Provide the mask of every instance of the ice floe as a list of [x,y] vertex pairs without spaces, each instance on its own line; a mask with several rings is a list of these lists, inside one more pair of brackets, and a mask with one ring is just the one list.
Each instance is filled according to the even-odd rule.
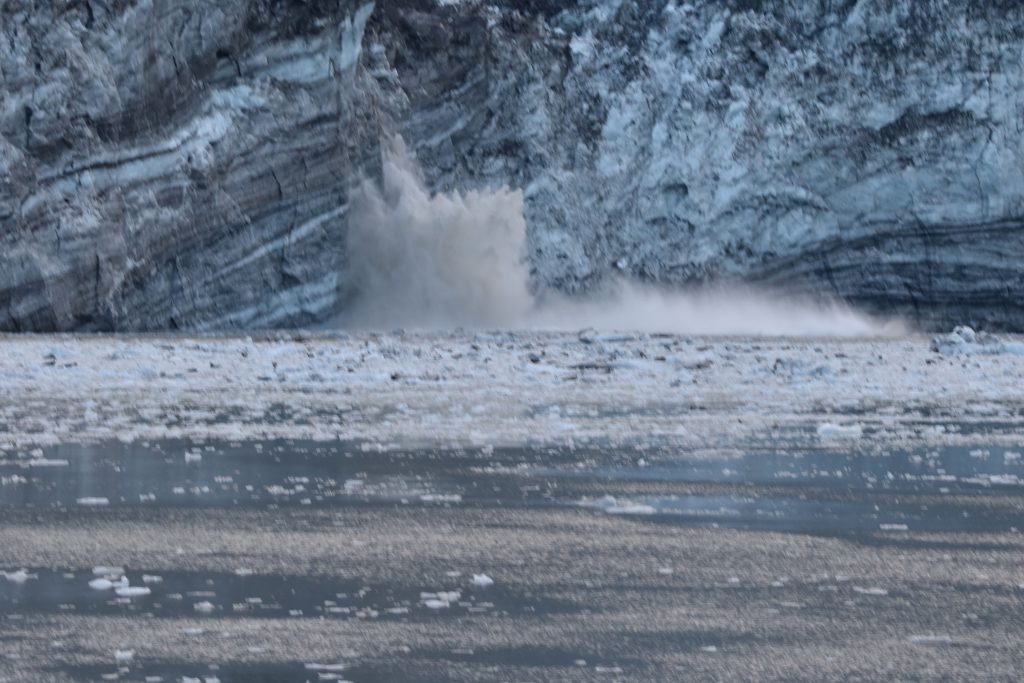
[[38,578],[36,574],[31,574],[25,569],[19,569],[11,572],[3,572],[4,575],[7,581],[17,584],[23,584],[32,579]]
[[81,497],[76,500],[78,505],[87,506],[105,506],[109,505],[109,499],[105,497]]
[[494,585],[494,580],[486,574],[473,574],[472,581],[475,586],[485,588]]
[[996,335],[981,331],[977,331],[967,326],[957,326],[951,334],[937,336],[932,339],[931,346],[932,351],[946,355],[990,355],[1005,354],[1024,355],[1024,343],[1016,342],[1006,342]]
[[863,434],[863,428],[860,424],[845,425],[827,422],[818,426],[817,431],[818,436],[823,439],[859,439]]
[[607,495],[597,499],[583,499],[578,504],[582,507],[587,507],[599,509],[609,514],[626,515],[652,515],[657,513],[657,509],[649,504],[635,502],[624,499],[619,499],[613,496]]

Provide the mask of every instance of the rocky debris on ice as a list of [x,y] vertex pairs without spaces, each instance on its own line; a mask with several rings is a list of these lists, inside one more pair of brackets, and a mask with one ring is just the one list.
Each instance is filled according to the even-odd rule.
[[1024,355],[1024,343],[1003,341],[1000,337],[983,331],[977,331],[967,326],[957,326],[951,334],[937,336],[932,339],[931,346],[931,351],[944,355],[956,355],[960,356],[977,355],[992,355],[1005,354]]

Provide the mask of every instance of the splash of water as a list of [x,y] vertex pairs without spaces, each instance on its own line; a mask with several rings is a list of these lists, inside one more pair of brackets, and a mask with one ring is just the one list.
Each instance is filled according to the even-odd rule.
[[506,188],[462,194],[430,194],[419,168],[398,137],[384,150],[382,183],[364,181],[353,195],[347,250],[350,266],[347,274],[357,291],[341,322],[345,326],[363,328],[395,327],[436,329],[453,327],[573,330],[584,327],[684,334],[865,336],[901,333],[901,324],[873,319],[841,303],[789,299],[768,291],[738,288],[683,292],[618,280],[597,295],[582,299],[549,294],[539,300],[530,293],[528,269],[523,260],[526,236],[522,192]]
[[507,190],[431,195],[417,166],[398,137],[384,152],[382,185],[365,180],[355,193],[347,247],[351,273],[358,291],[348,318],[356,326],[452,327],[517,326],[524,324],[534,304],[528,289],[528,270],[522,260],[526,233],[522,192]]

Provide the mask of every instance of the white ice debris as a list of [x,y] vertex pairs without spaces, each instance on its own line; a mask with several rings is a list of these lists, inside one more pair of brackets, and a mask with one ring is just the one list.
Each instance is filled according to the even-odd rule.
[[207,601],[203,601],[193,605],[194,611],[201,613],[210,613],[215,610],[215,606],[211,602]]
[[3,572],[7,581],[18,584],[24,584],[29,580],[38,578],[36,574],[31,574],[25,569],[21,569],[10,572]]
[[482,587],[484,588],[494,585],[494,580],[486,574],[474,574],[472,580],[473,584],[478,587]]
[[197,451],[189,451],[184,454],[184,459],[186,463],[200,462],[202,459],[202,454]]
[[817,429],[818,436],[823,439],[857,439],[861,437],[863,433],[863,429],[861,425],[857,424],[853,425],[843,425],[827,422],[820,425]]
[[462,501],[462,497],[458,494],[422,494],[419,499],[423,502],[457,503]]
[[423,601],[423,604],[427,607],[431,609],[441,609],[446,608],[450,606],[448,602],[441,600],[432,598]]
[[952,638],[948,636],[934,635],[911,635],[908,639],[911,644],[919,645],[934,646],[950,645],[954,642]]
[[84,506],[105,506],[109,505],[109,499],[105,497],[81,497],[76,500],[77,504]]
[[89,587],[95,590],[109,590],[115,587],[115,586],[120,587],[123,585],[127,585],[127,579],[121,579],[121,581],[116,582],[108,578],[98,578],[89,581]]
[[117,578],[123,576],[125,572],[124,567],[114,566],[97,566],[92,569],[93,576],[100,576]]
[[437,610],[447,608],[453,603],[457,602],[461,596],[461,591],[440,591],[435,593],[431,592],[421,592],[420,597],[422,604],[428,608]]
[[932,339],[931,346],[932,351],[945,355],[986,355],[1005,354],[1024,355],[1024,343],[1012,342],[1005,342],[997,336],[986,332],[978,332],[967,326],[957,326],[951,334],[937,336]]
[[613,496],[607,495],[603,497],[595,500],[585,498],[578,503],[581,507],[588,507],[600,509],[610,514],[633,515],[652,515],[657,513],[657,509],[649,504],[635,502],[623,499],[618,499]]
[[873,596],[884,596],[888,595],[888,590],[878,587],[867,587],[853,586],[852,590],[859,594]]
[[149,595],[151,594],[151,589],[147,587],[137,586],[120,586],[115,589],[115,593],[120,597],[139,597]]
[[116,650],[114,653],[115,661],[120,665],[127,665],[133,660],[135,652],[131,650]]

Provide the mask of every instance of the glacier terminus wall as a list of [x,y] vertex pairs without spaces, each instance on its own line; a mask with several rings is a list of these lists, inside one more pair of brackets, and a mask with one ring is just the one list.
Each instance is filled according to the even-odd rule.
[[611,0],[380,0],[71,0],[59,3],[9,0],[0,5],[0,331],[247,329],[317,324],[345,310],[351,287],[346,247],[352,191],[362,179],[380,175],[382,144],[399,134],[415,154],[431,188],[441,193],[507,186],[522,191],[531,286],[538,291],[585,292],[612,276],[676,286],[738,281],[845,299],[870,311],[903,315],[928,328],[964,323],[991,329],[1024,329],[1024,6],[1016,2],[953,3],[940,0],[716,0],[627,2]]

